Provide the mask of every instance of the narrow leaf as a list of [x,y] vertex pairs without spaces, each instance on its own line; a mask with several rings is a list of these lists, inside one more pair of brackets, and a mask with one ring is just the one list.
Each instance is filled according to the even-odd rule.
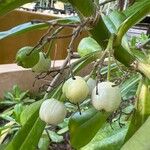
[[145,121],[150,114],[150,98],[149,83],[148,79],[144,79],[141,85],[140,83],[139,85],[136,101],[136,106],[135,113],[133,113],[133,114],[129,128],[129,129],[126,136],[125,141],[127,141],[138,129]]
[[39,114],[38,111],[40,110],[37,110],[30,118],[25,124],[18,132],[17,134],[13,139],[8,145],[6,148],[6,150],[26,150],[31,149],[29,150],[36,149],[37,144],[40,138],[45,126],[45,123],[43,122],[38,118]]
[[0,15],[3,15],[9,12],[10,11],[11,11],[16,8],[17,8],[22,5],[26,3],[32,2],[35,0],[0,0]]
[[[25,33],[29,31],[38,30],[42,30],[47,29],[50,25],[47,23],[34,23],[32,24],[31,22],[27,22],[27,23],[22,24],[15,27],[7,31],[0,32],[0,40],[10,36],[19,35]],[[77,17],[69,17],[62,19],[63,18],[59,19],[50,20],[49,23],[51,23],[55,21],[56,23],[58,20],[58,23],[66,24],[73,23],[77,23],[79,22],[79,18]]]
[[122,150],[133,150],[133,148],[137,150],[149,150],[150,148],[150,141],[149,143],[150,135],[150,129],[149,131],[150,125],[150,117],[148,117],[148,118],[145,122],[131,138],[125,143],[121,149]]
[[75,113],[72,117],[69,122],[69,128],[71,141],[71,145],[75,148],[78,149],[84,146],[90,142],[97,132],[102,126],[106,121],[107,118],[109,114],[107,113],[100,112],[96,110],[93,108],[90,109],[84,112],[80,115],[79,112]]

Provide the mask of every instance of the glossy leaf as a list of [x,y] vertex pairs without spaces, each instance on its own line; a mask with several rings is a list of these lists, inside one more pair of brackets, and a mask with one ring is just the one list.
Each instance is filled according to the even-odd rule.
[[148,4],[146,3],[150,1],[148,0],[135,0],[137,1],[133,4],[135,5],[132,5],[127,9],[122,12],[128,17],[136,12],[138,12],[141,8],[143,6]]
[[[93,0],[82,0],[79,4],[79,1],[77,0],[68,0],[72,5],[78,13],[81,19],[81,20],[85,17],[89,17],[93,16],[96,10],[96,8],[93,2]],[[94,28],[91,28],[90,33],[91,33],[93,38],[99,43],[102,48],[105,48],[107,44],[107,41],[104,41],[109,38],[110,34],[110,33],[106,27],[104,23],[104,21],[103,21],[101,16],[99,16],[100,21],[97,22],[97,24],[95,24]],[[101,32],[102,31],[104,32]]]
[[128,17],[120,26],[117,32],[116,45],[119,45],[125,33],[134,25],[143,19],[143,17],[144,17],[150,13],[150,8],[149,10],[150,6],[150,1],[149,1],[143,5],[141,5],[141,7],[139,11],[137,11]]
[[132,75],[129,79],[125,80],[126,81],[122,84],[121,84],[120,88],[121,88],[122,97],[126,99],[128,98],[125,98],[131,94],[129,94],[133,89],[136,90],[139,82],[141,78],[142,77],[138,74],[136,74]]
[[75,113],[70,119],[69,124],[69,129],[71,141],[71,145],[75,148],[78,149],[84,146],[92,140],[92,139],[100,128],[105,123],[107,118],[109,114],[109,113],[100,112],[96,110],[93,108],[90,109],[85,111],[80,115],[79,112]]
[[42,135],[40,139],[38,144],[38,148],[41,150],[48,150],[48,149],[50,142],[48,135],[46,133],[42,134]]
[[132,116],[131,122],[129,128],[129,129],[126,136],[125,141],[127,141],[138,129],[145,121],[150,114],[150,94],[149,87],[150,89],[149,81],[148,79],[144,79],[140,85],[139,83],[139,86],[138,91],[136,96],[137,98],[136,103],[136,107],[135,111]]
[[26,106],[26,107],[22,113],[21,112],[20,121],[21,125],[24,125],[32,115],[33,114],[37,111],[37,108],[38,110],[40,106],[44,100],[39,100],[41,101],[34,102],[33,104]]
[[[109,30],[106,26],[105,24],[102,16],[99,16],[98,20],[97,18],[97,24],[90,30],[89,31],[94,39],[97,41],[100,46],[104,49],[106,48],[108,39],[109,39],[110,35],[111,34]],[[96,8],[94,4],[93,6],[93,1],[91,0],[82,0],[79,4],[79,1],[77,0],[69,0],[69,1],[73,6],[79,13],[80,18],[82,19],[83,16],[87,17],[91,17],[94,13],[93,12],[93,8],[96,12]],[[129,66],[134,60],[133,56],[123,47],[121,46],[121,42],[120,45],[114,48],[115,52],[114,54],[116,59],[123,63],[124,65]],[[87,11],[86,7],[90,8],[92,10],[87,12]],[[101,32],[102,31],[104,32]],[[125,56],[127,57],[124,57]]]
[[96,150],[94,149],[98,150],[100,149],[101,150],[120,150],[120,146],[121,147],[125,137],[127,131],[128,125],[128,123],[125,127],[121,128],[120,127],[117,122],[112,124],[113,130],[110,126],[110,124],[104,124],[104,125],[98,132],[89,144],[88,144],[84,147],[80,149],[83,150]]
[[52,142],[54,142],[58,143],[63,141],[63,136],[62,135],[58,135],[56,132],[52,131],[49,130],[48,132],[49,134],[50,139],[51,137]]
[[95,51],[101,51],[101,47],[100,46],[93,38],[89,37],[86,37],[82,39],[79,44],[77,50],[79,55],[82,57]]
[[[127,17],[126,16],[123,12],[119,11],[115,11],[117,10],[114,11],[108,15],[109,16],[103,15],[103,17],[104,21],[107,27],[111,33],[116,33],[119,27],[122,23]],[[123,39],[122,46],[128,50],[129,48],[127,36],[124,36]]]
[[8,145],[6,148],[6,150],[25,150],[29,149],[31,150],[36,149],[37,145],[38,142],[45,127],[45,123],[40,120],[38,116],[39,115],[38,112],[40,110],[38,110],[28,119],[28,123],[27,121],[24,126],[19,130],[17,134],[13,139]]
[[0,15],[3,15],[9,12],[10,11],[15,10],[13,9],[17,8],[22,5],[26,3],[32,2],[35,0],[1,0],[0,3]]
[[[13,28],[7,31],[0,32],[0,40],[5,38],[11,36],[19,35],[25,33],[29,31],[38,30],[43,30],[48,28],[50,26],[46,23],[34,23],[32,24],[31,22],[27,22],[29,23],[26,23],[16,26]],[[77,17],[69,17],[67,18],[61,19],[57,19],[49,21],[51,23],[55,21],[59,21],[57,22],[64,24],[75,23],[79,22],[79,18]]]
[[125,143],[121,149],[122,150],[133,150],[133,148],[137,150],[149,150],[150,148],[150,141],[149,143],[150,135],[150,129],[149,131],[150,125],[150,117],[148,117],[148,118],[145,122],[129,140]]

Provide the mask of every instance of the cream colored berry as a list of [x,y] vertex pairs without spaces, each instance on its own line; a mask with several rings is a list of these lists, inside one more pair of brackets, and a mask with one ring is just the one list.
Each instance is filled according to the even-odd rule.
[[[120,90],[118,86],[114,86],[114,83],[110,82],[106,81],[108,82],[103,82],[99,83],[97,88],[95,87],[92,93],[92,103],[94,107],[98,110],[104,110],[108,112],[112,112],[116,110],[119,106],[121,102],[121,94]],[[98,92],[97,90],[98,88]]]
[[39,115],[40,119],[45,122],[49,124],[56,125],[62,122],[63,122],[63,121],[65,117],[67,112],[64,104],[61,102],[53,98],[49,99],[48,99],[43,102],[40,108]]
[[89,92],[89,88],[86,82],[83,78],[79,76],[75,76],[75,79],[73,79],[71,78],[67,80],[63,86],[63,92],[67,98],[68,98],[70,102],[74,103],[78,103],[83,101],[87,97]]

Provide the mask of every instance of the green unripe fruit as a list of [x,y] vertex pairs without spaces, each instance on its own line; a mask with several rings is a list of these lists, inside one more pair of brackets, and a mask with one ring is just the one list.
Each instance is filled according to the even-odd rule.
[[39,51],[36,50],[38,49],[36,49],[32,51],[33,47],[29,46],[25,46],[27,47],[24,47],[20,49],[19,50],[16,55],[16,61],[18,65],[23,67],[26,68],[30,68],[32,67],[38,62],[39,58]]
[[50,70],[51,65],[51,61],[48,57],[47,59],[46,56],[43,52],[40,52],[39,55],[40,59],[39,57],[39,60],[36,65],[32,67],[32,71],[39,73],[46,72]]
[[69,79],[64,83],[63,88],[62,90],[65,95],[69,100],[70,102],[75,103],[75,104],[83,101],[87,97],[89,93],[89,89],[87,84],[85,80],[81,77],[77,76],[75,76],[75,79],[69,78],[71,79]]
[[90,37],[85,37],[87,38],[83,38],[80,42],[77,49],[79,55],[82,57],[86,55],[96,51],[100,51],[101,49],[100,45],[92,38]]

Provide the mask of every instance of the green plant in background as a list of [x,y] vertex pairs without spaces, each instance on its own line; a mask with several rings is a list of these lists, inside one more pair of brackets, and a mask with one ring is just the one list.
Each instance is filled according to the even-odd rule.
[[[46,61],[50,55],[51,47],[55,39],[71,37],[71,40],[68,46],[68,54],[62,65],[58,70],[52,81],[51,81],[43,98],[24,108],[18,102],[13,109],[13,116],[21,122],[21,128],[12,139],[11,141],[3,141],[8,145],[4,148],[7,150],[21,150],[41,148],[42,149],[47,149],[50,141],[52,142],[60,142],[64,140],[63,135],[69,132],[70,136],[70,143],[73,148],[86,150],[90,148],[93,149],[129,149],[134,141],[134,147],[138,150],[141,146],[144,150],[148,150],[150,146],[145,138],[140,139],[142,142],[135,142],[138,136],[142,137],[142,133],[148,140],[149,134],[145,132],[149,125],[149,115],[150,111],[149,102],[149,85],[150,73],[149,50],[149,37],[143,34],[137,38],[132,38],[130,42],[126,35],[126,33],[131,27],[137,23],[150,12],[150,0],[139,0],[134,3],[128,8],[122,11],[115,10],[106,15],[101,13],[93,0],[84,0],[80,1],[76,0],[67,0],[76,10],[78,17],[72,17],[57,19],[49,21],[44,21],[40,20],[22,24],[9,30],[0,33],[0,39],[21,34],[31,30],[35,30],[48,29],[47,34],[43,35],[43,36],[38,43],[32,50],[31,54],[34,52],[36,47],[39,51],[45,50],[47,51],[45,61],[43,56],[42,62]],[[47,119],[54,119],[51,112],[46,113],[48,109],[47,104],[44,108],[45,115],[42,116],[42,121],[39,117],[39,108],[46,102],[42,103],[47,99],[56,99],[61,102],[62,105],[67,107],[68,112],[67,117],[63,123],[56,126],[60,129],[52,130],[53,126],[45,123]],[[74,41],[83,30],[83,29],[88,31],[89,35],[88,40],[83,39],[79,44],[78,51],[81,57],[73,63],[69,61],[75,57],[73,50],[73,45]],[[25,1],[21,3],[17,0],[15,2],[11,3],[7,1],[0,3],[0,12],[3,14],[29,1]],[[91,63],[95,63],[88,76],[83,79],[78,81],[77,73]],[[90,77],[97,82],[94,91],[94,96],[92,96],[84,88],[89,86],[86,82]],[[112,93],[112,97],[110,99],[110,89],[116,89],[121,93],[122,99],[120,103],[120,95],[118,97],[119,103],[112,99],[114,93]],[[110,88],[108,87],[104,89],[109,91],[107,92],[100,93],[99,83],[107,80],[108,83],[113,82]],[[74,29],[71,35],[66,35],[60,36],[59,32],[63,30],[64,26]],[[51,104],[57,115],[61,109],[56,109],[61,106]],[[106,102],[111,99],[110,108],[109,110]],[[101,104],[101,93],[104,100]],[[38,66],[44,68],[44,63]],[[67,73],[64,72],[66,68],[69,68]],[[91,98],[94,103],[92,106],[91,102]],[[100,107],[94,106],[98,103]],[[112,125],[115,130],[110,129]],[[48,70],[49,75],[52,70]],[[46,44],[49,48],[45,49]],[[71,78],[68,83],[68,78]],[[139,42],[141,42],[139,47]],[[23,101],[25,101],[23,96]]]
[[2,113],[0,115],[0,119],[2,123],[0,129],[1,127],[1,137],[0,142],[2,143],[5,138],[6,142],[8,140],[7,135],[10,135],[9,139],[10,138],[12,138],[14,134],[18,131],[21,126],[21,122],[20,117],[22,112],[25,108],[28,105],[36,101],[30,97],[29,91],[25,91],[25,92],[20,89],[17,85],[14,85],[11,91],[10,92],[6,92],[3,99],[1,100],[0,105],[0,109]]

